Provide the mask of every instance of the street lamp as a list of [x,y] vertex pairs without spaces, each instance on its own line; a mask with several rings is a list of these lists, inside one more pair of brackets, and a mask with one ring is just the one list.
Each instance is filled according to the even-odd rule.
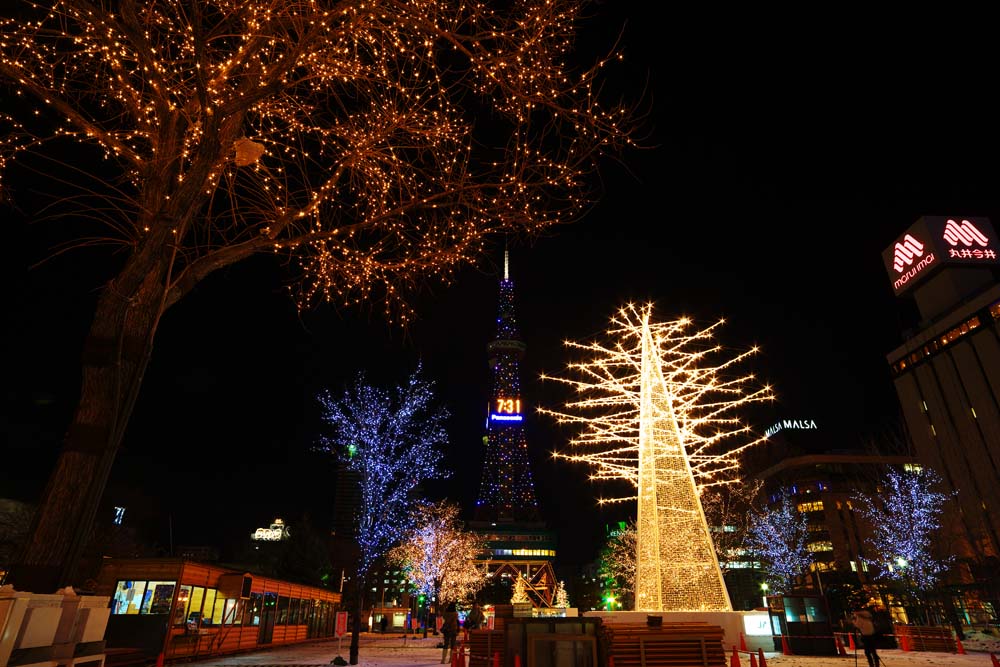
[[763,594],[762,596],[763,606],[767,608],[767,592],[769,588],[768,584],[766,582],[762,582],[760,585]]

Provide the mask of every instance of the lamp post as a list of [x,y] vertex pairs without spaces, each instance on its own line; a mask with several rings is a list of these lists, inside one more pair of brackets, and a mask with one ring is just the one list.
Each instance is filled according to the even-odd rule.
[[769,588],[768,584],[766,582],[762,582],[760,585],[762,592],[762,599],[763,605],[766,609],[768,607],[767,600],[767,592]]
[[[917,599],[909,572],[909,563],[907,559],[900,556],[895,559],[895,563],[900,572],[904,590],[907,598],[913,597],[911,598]],[[904,610],[906,609],[905,602],[904,604]]]

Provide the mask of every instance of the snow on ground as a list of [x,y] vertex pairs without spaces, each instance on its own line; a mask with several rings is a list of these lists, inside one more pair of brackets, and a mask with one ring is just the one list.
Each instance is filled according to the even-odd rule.
[[[437,648],[440,638],[431,636],[426,639],[409,636],[405,638],[397,634],[384,635],[364,633],[362,637],[359,658],[359,667],[440,667],[442,650]],[[349,637],[345,637],[339,649],[337,640],[284,647],[184,663],[192,667],[218,667],[311,666],[328,665],[338,655],[349,658]],[[878,650],[884,667],[994,667],[989,652],[970,650],[968,642],[962,642],[967,654],[924,652],[905,652],[898,650]],[[856,654],[852,651],[846,656],[788,656],[777,653],[765,653],[767,667],[861,667],[868,667],[863,652],[859,649]],[[740,654],[740,667],[749,667],[749,654]],[[726,665],[730,665],[731,653],[727,653]]]

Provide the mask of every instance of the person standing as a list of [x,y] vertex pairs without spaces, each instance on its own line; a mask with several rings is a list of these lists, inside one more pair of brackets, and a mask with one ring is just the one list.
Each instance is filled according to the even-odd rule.
[[858,610],[851,613],[851,623],[858,631],[860,638],[869,667],[879,667],[879,659],[876,646],[878,637],[872,613],[868,610]]
[[443,637],[443,649],[441,663],[446,665],[452,652],[455,648],[459,629],[458,615],[455,602],[450,602],[447,607],[443,615],[443,623],[441,629]]
[[482,627],[485,617],[478,603],[474,603],[472,608],[466,618],[465,624],[465,628],[469,630],[478,629]]

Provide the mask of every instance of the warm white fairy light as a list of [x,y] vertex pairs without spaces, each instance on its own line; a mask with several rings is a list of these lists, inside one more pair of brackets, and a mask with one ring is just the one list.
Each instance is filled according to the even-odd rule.
[[106,158],[99,175],[119,187],[109,194],[108,240],[139,254],[144,245],[168,248],[171,303],[208,273],[255,254],[278,253],[301,269],[300,303],[370,304],[376,291],[391,312],[407,319],[406,295],[420,278],[437,274],[445,279],[481,254],[488,234],[537,233],[552,225],[573,220],[592,201],[590,187],[598,156],[628,147],[637,122],[632,106],[602,102],[601,81],[620,54],[615,51],[587,66],[570,64],[584,0],[532,0],[498,9],[490,2],[383,0],[371,3],[340,3],[329,0],[201,0],[192,3],[44,0],[23,3],[15,18],[0,16],[0,87],[17,102],[0,109],[0,176],[13,159],[31,152],[69,163],[87,145]]
[[588,464],[593,468],[592,480],[627,480],[637,491],[636,495],[599,500],[603,503],[637,499],[637,536],[635,608],[641,611],[730,611],[731,606],[699,498],[700,488],[737,482],[740,454],[765,440],[737,417],[738,409],[774,398],[771,386],[756,386],[753,374],[737,375],[736,367],[759,350],[755,347],[726,358],[724,349],[711,341],[722,321],[688,334],[693,322],[686,318],[660,323],[652,322],[652,305],[637,307],[630,304],[617,312],[605,342],[567,343],[568,347],[591,355],[591,360],[570,364],[569,369],[580,379],[550,378],[573,388],[580,397],[567,403],[565,412],[541,409],[562,423],[580,426],[580,433],[570,440],[571,452],[556,452],[555,457]]

